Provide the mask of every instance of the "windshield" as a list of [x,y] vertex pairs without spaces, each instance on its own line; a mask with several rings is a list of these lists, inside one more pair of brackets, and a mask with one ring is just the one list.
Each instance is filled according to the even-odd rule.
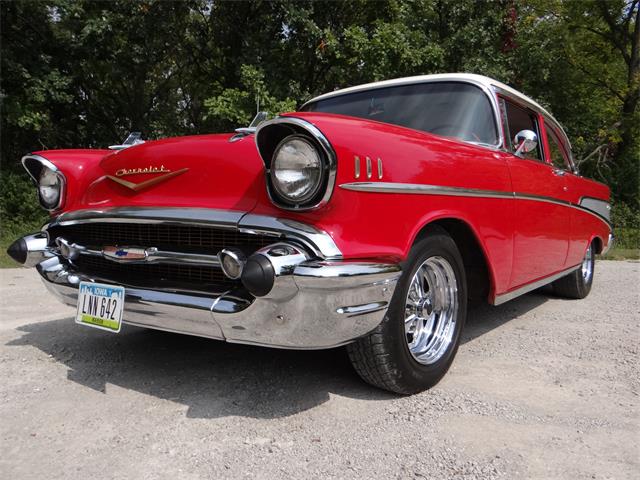
[[464,141],[493,145],[498,143],[493,113],[488,97],[481,89],[473,85],[459,82],[432,82],[426,83],[387,87],[346,94],[309,103],[303,107],[301,111],[334,113],[384,122],[444,136],[457,138]]

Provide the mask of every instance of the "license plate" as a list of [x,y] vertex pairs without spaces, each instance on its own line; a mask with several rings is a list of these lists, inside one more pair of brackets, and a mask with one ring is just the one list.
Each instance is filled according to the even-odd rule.
[[76,323],[85,325],[116,333],[120,332],[124,307],[125,291],[124,287],[88,282],[80,282],[77,308]]

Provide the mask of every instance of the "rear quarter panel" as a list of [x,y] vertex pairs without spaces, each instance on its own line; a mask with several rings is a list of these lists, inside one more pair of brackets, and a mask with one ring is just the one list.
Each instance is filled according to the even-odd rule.
[[[599,239],[601,246],[606,246],[611,228],[610,224],[595,214],[580,208],[572,208],[571,217],[571,236],[567,261],[567,265],[576,265],[582,261],[589,243],[595,238]],[[568,188],[572,204],[579,205],[583,198],[591,198],[610,202],[610,190],[607,186],[596,181],[572,174],[567,174]]]

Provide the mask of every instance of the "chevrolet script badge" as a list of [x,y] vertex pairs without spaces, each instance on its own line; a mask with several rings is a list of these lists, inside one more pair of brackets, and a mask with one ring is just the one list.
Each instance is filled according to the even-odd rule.
[[[125,168],[117,170],[115,176],[107,175],[106,177],[116,183],[124,187],[137,192],[150,187],[177,176],[188,171],[188,168],[184,168],[173,172],[162,165],[160,167],[148,166],[149,167],[127,169]],[[118,177],[130,175],[153,174],[157,174],[161,173],[163,174],[139,183],[131,182]]]

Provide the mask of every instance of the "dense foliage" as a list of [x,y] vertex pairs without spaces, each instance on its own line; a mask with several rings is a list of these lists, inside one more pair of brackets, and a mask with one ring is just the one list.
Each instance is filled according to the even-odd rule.
[[[130,131],[142,131],[147,138],[228,130],[247,123],[256,111],[256,104],[273,112],[291,110],[312,95],[364,82],[410,75],[443,72],[474,72],[494,77],[534,97],[553,112],[573,139],[575,153],[583,173],[608,183],[620,208],[635,222],[639,210],[640,124],[640,30],[637,0],[497,0],[492,2],[472,0],[400,0],[335,2],[280,0],[276,1],[232,2],[206,0],[133,2],[129,1],[54,0],[1,2],[2,172],[14,185],[23,184],[12,176],[23,153],[44,148],[101,147],[119,141]],[[19,189],[3,189],[2,214],[3,223],[30,212],[13,210],[23,200]]]

